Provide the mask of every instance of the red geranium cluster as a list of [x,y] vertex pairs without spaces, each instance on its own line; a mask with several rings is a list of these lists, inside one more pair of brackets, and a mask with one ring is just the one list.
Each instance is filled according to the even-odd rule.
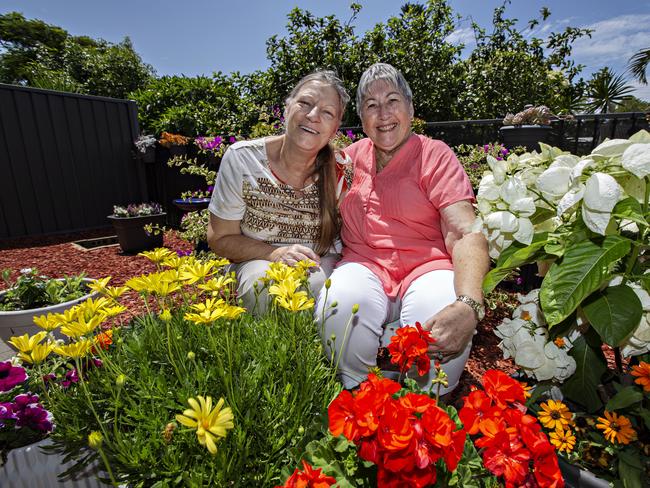
[[377,481],[378,487],[426,487],[436,482],[436,462],[442,458],[450,471],[454,471],[462,455],[466,437],[465,431],[457,428],[455,423],[444,410],[437,406],[435,400],[424,394],[409,393],[398,398],[392,396],[402,388],[397,382],[371,374],[355,393],[343,391],[333,400],[328,409],[330,431],[335,436],[343,435],[358,446],[358,453],[361,458],[376,464],[378,468]]
[[408,371],[415,361],[418,373],[421,376],[425,375],[430,370],[430,359],[427,353],[428,346],[435,342],[428,331],[423,330],[420,323],[416,322],[415,326],[407,326],[397,329],[396,334],[391,337],[391,342],[387,347],[391,355],[391,363],[399,365],[402,374]]
[[296,468],[293,473],[282,486],[278,486],[275,488],[328,488],[336,483],[336,479],[330,476],[327,476],[322,473],[322,469],[313,469],[312,466],[303,460],[303,469],[302,471]]
[[482,457],[484,466],[495,475],[504,478],[507,488],[516,487],[540,487],[559,488],[565,486],[554,449],[535,417],[526,414],[525,400],[526,394],[523,385],[499,370],[488,370],[482,378],[484,391],[475,390],[465,397],[463,407],[458,414],[469,435],[482,435],[474,441],[475,447],[482,448]]

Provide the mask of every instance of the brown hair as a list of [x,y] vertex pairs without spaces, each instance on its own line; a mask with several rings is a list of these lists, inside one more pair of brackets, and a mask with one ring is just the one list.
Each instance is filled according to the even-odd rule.
[[[319,152],[316,158],[315,171],[318,175],[319,200],[321,225],[319,240],[315,247],[315,252],[322,256],[327,253],[340,230],[340,219],[338,214],[336,192],[337,183],[336,178],[336,163],[334,149],[328,142]],[[312,73],[302,78],[295,86],[285,101],[286,105],[294,98],[305,84],[312,81],[317,81],[332,87],[337,91],[340,103],[340,118],[342,119],[347,104],[350,98],[345,89],[343,83],[334,72],[325,70]]]

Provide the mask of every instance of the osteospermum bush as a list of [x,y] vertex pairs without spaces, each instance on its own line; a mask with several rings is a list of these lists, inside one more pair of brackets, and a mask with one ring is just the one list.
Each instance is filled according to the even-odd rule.
[[[265,286],[279,285],[287,306],[273,305],[266,315],[254,318],[237,302],[235,277],[227,271],[228,260],[179,256],[164,248],[142,254],[157,264],[156,272],[134,277],[120,287],[112,286],[109,278],[98,280],[93,286],[100,296],[62,314],[38,318],[43,333],[13,339],[25,363],[31,366],[30,378],[43,379],[41,399],[56,418],[57,428],[51,437],[57,448],[77,458],[80,466],[97,458],[113,482],[137,486],[164,485],[213,486],[271,486],[280,481],[281,468],[291,461],[290,449],[308,440],[332,396],[339,390],[333,370],[326,364],[312,317],[313,300],[304,289],[306,262],[295,268],[286,268]],[[108,328],[108,323],[118,321],[124,309],[119,299],[127,290],[137,291],[146,306],[146,313],[119,327]],[[89,448],[89,439],[101,438],[101,444]],[[297,280],[298,285],[283,283],[287,280]]]

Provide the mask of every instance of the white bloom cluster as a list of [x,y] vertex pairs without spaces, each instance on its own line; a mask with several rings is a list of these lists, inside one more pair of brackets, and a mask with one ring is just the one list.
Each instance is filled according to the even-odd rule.
[[[474,230],[484,232],[490,246],[490,256],[496,260],[502,251],[516,241],[526,245],[531,244],[535,231],[553,231],[560,223],[570,221],[580,214],[586,226],[595,233],[605,235],[611,219],[612,210],[618,201],[629,195],[642,201],[643,178],[650,174],[650,132],[641,131],[628,139],[607,140],[595,148],[590,155],[581,158],[543,144],[541,153],[533,152],[518,156],[511,154],[506,161],[498,161],[488,155],[490,171],[486,171],[480,183],[477,196],[479,216],[474,225]],[[540,209],[550,210],[548,219],[533,225],[530,218]]]
[[495,333],[502,341],[500,345],[505,358],[512,358],[517,365],[528,375],[539,381],[548,380],[555,380],[562,383],[576,371],[576,362],[568,353],[576,339],[580,334],[577,327],[567,336],[551,342],[542,311],[539,306],[539,288],[525,295],[517,295],[521,305],[515,309],[512,319],[506,319],[496,328]]

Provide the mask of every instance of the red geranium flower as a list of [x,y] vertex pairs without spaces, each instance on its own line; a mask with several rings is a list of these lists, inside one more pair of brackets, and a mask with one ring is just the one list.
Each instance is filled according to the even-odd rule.
[[284,485],[275,487],[278,488],[328,488],[333,485],[337,480],[333,477],[324,475],[322,472],[322,468],[317,469],[313,469],[307,462],[303,460],[303,472],[296,468],[294,472],[287,480]]
[[388,349],[391,355],[391,362],[398,365],[402,373],[407,372],[415,361],[418,373],[421,376],[425,375],[430,370],[430,359],[427,353],[428,346],[435,342],[429,331],[424,331],[418,321],[414,326],[407,326],[399,328],[396,333],[391,339]]
[[497,370],[488,370],[484,375],[482,379],[482,384],[487,395],[494,401],[495,405],[501,408],[506,408],[507,405],[516,402],[525,403],[525,390],[522,384],[501,371]]

